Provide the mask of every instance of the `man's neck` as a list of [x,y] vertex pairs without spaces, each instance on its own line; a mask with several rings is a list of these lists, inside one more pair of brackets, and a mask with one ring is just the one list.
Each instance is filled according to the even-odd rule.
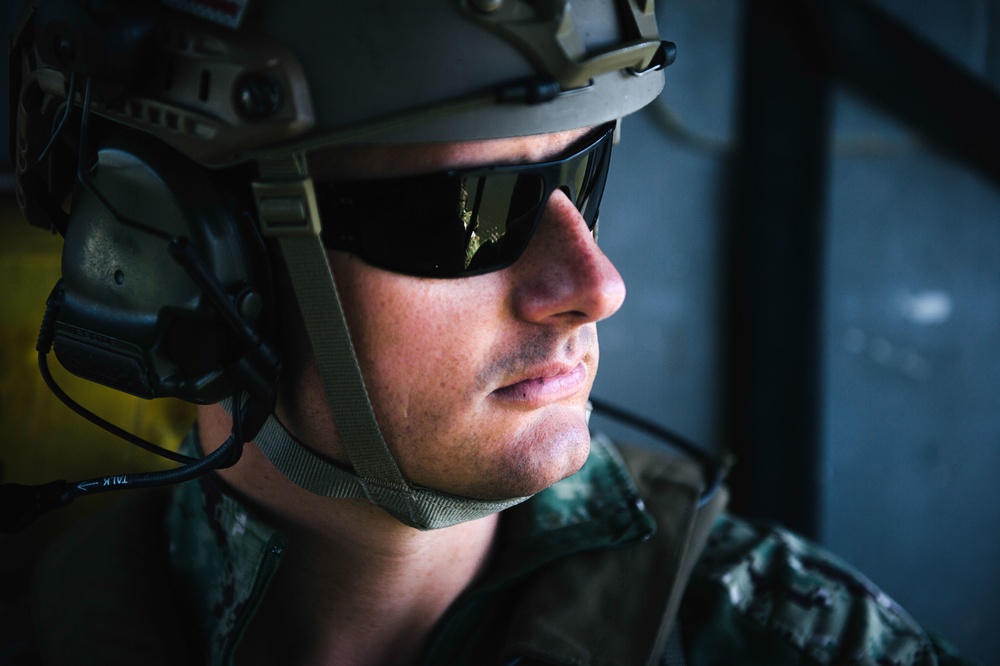
[[[438,530],[420,531],[406,526],[364,500],[323,498],[298,488],[281,476],[255,447],[248,445],[240,462],[220,475],[262,519],[286,534],[290,543],[267,593],[238,650],[236,663],[369,664],[404,664],[413,662],[431,631],[452,602],[469,586],[487,564],[496,532],[497,516]],[[228,435],[229,425],[226,416],[204,408],[199,421],[202,442],[220,442]]]

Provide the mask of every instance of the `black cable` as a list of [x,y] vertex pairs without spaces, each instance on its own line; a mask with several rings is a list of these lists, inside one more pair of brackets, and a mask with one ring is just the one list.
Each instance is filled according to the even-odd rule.
[[234,448],[242,446],[237,441],[235,435],[231,434],[223,444],[209,455],[176,469],[163,471],[98,477],[66,485],[65,494],[67,501],[80,496],[130,488],[145,488],[176,484],[191,480],[211,471],[228,466],[224,464],[234,456]]
[[591,396],[590,401],[595,410],[638,430],[642,431],[670,444],[696,460],[703,469],[706,485],[699,499],[699,508],[712,499],[721,487],[723,481],[732,465],[731,456],[718,457],[681,435],[661,425],[595,397]]
[[717,462],[712,454],[690,440],[675,432],[665,427],[596,397],[591,396],[590,401],[596,411],[601,412],[632,427],[647,433],[670,444],[702,462]]
[[[0,532],[10,533],[22,530],[44,513],[56,508],[64,507],[77,497],[117,490],[143,488],[175,484],[191,480],[208,472],[233,465],[239,460],[242,448],[239,422],[243,417],[236,409],[233,432],[222,445],[210,454],[173,470],[134,474],[102,476],[71,483],[64,481],[55,481],[39,486],[30,486],[12,483],[0,484]],[[238,394],[233,400],[238,404]]]
[[[193,479],[206,473],[234,465],[240,459],[243,445],[240,424],[241,419],[240,408],[235,408],[233,419],[233,431],[220,447],[208,455],[175,469],[153,472],[99,477],[67,485],[65,492],[69,500],[84,495],[130,488],[144,488],[182,483]],[[234,398],[234,404],[238,404],[239,398],[238,393]]]
[[39,166],[46,158],[67,125],[68,120],[73,108],[73,99],[76,93],[76,73],[72,73],[70,78],[67,99],[64,103],[61,116],[47,143],[35,161],[25,169],[25,173],[29,173]]
[[39,370],[47,386],[60,401],[81,417],[129,443],[161,457],[183,464],[194,463],[197,459],[157,445],[123,429],[95,414],[75,401],[61,389],[52,376],[49,370],[45,354],[39,352],[38,359]]

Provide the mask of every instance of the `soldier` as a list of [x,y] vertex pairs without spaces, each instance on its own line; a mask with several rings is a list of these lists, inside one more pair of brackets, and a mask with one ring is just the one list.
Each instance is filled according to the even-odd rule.
[[41,563],[34,591],[35,649],[44,663],[615,664],[958,663],[958,658],[846,565],[786,532],[749,526],[725,514],[720,464],[614,444],[588,431],[588,397],[599,359],[595,323],[616,312],[626,293],[621,277],[596,243],[599,206],[621,120],[656,97],[674,49],[659,39],[651,1],[467,0],[384,3],[312,3],[294,0],[40,1],[30,6],[14,45],[19,196],[27,221],[65,236],[63,278],[53,291],[39,345],[44,368],[49,349],[73,373],[145,398],[172,396],[200,404],[198,421],[169,472],[115,476],[30,489],[6,487],[7,525],[18,527],[46,508],[103,490],[178,485],[139,493],[71,533]]

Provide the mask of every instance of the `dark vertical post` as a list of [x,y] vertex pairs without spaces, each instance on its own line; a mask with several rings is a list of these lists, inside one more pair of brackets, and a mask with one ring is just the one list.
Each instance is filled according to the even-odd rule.
[[[837,80],[865,97],[921,136],[927,143],[948,156],[961,161],[995,183],[1000,183],[1000,132],[997,121],[1000,110],[1000,95],[991,84],[878,6],[864,0],[811,0],[819,3],[836,67]],[[989,16],[1000,18],[996,3],[989,3]],[[991,56],[998,48],[994,47],[988,50]]]
[[772,518],[805,535],[816,535],[819,504],[820,314],[823,212],[828,140],[830,82],[821,29],[810,1],[749,0],[745,4],[739,120],[739,145],[730,171],[728,220],[724,228],[725,291],[723,299],[727,359],[723,381],[726,444],[738,459],[731,477],[734,509],[744,515]]

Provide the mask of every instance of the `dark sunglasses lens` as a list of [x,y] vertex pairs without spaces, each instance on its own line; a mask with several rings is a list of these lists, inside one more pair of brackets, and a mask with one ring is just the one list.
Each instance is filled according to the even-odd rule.
[[547,199],[557,189],[566,189],[589,226],[593,230],[607,174],[611,147],[609,131],[588,149],[568,159],[546,164],[518,166],[381,180],[317,183],[317,198],[323,225],[323,241],[327,248],[349,251],[372,265],[395,272],[426,277],[458,277],[494,271],[512,264],[523,253],[541,216]]
[[466,196],[463,206],[462,215],[466,233],[464,259],[466,273],[476,273],[494,270],[513,263],[520,255],[529,240],[545,196],[545,182],[539,174],[494,173],[494,174],[462,177],[463,192]]
[[[392,265],[409,258],[423,256],[428,248],[433,247],[427,231],[416,224],[410,225],[403,223],[412,218],[412,211],[433,203],[443,203],[447,199],[438,197],[427,189],[403,188],[395,181],[361,181],[345,183],[325,183],[317,187],[317,203],[321,214],[323,243],[327,248],[345,250],[353,253],[370,263],[380,266]],[[413,242],[420,244],[405,251],[407,244]],[[442,219],[450,219],[446,211]]]
[[370,264],[396,272],[429,277],[452,277],[490,271],[512,263],[520,254],[528,240],[544,194],[544,180],[537,174],[485,174],[477,176],[451,176],[441,175],[390,180],[323,184],[317,187],[317,198],[323,224],[323,241],[328,248],[352,252]]

